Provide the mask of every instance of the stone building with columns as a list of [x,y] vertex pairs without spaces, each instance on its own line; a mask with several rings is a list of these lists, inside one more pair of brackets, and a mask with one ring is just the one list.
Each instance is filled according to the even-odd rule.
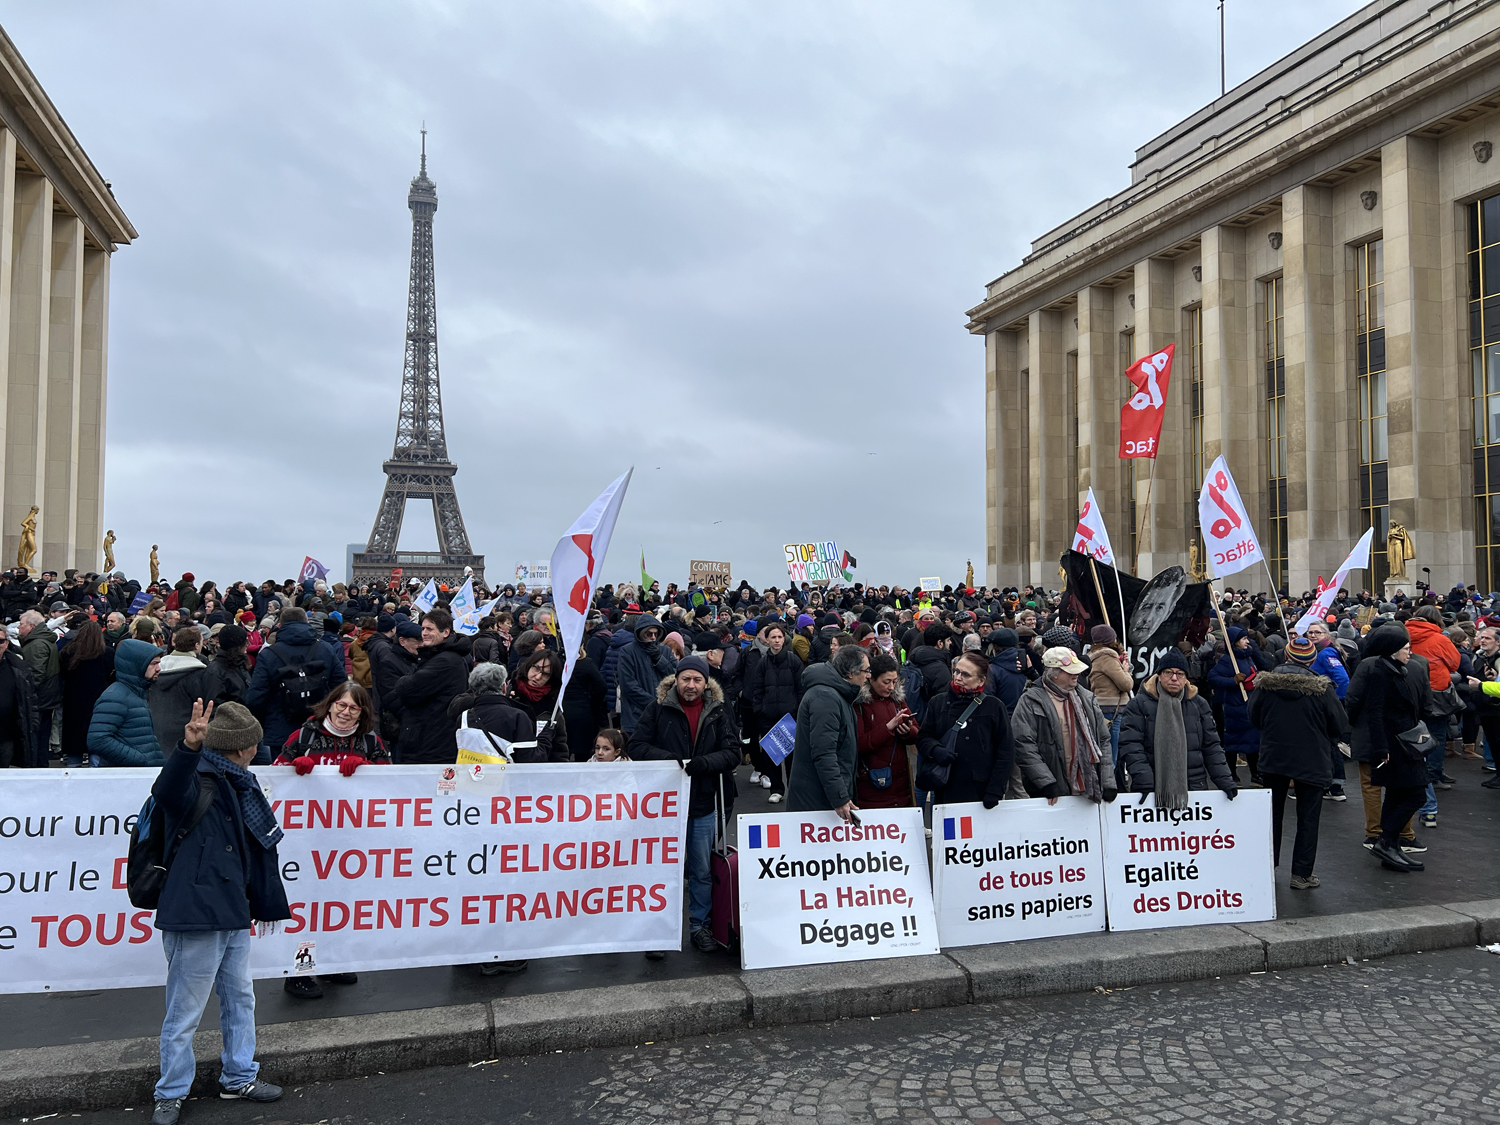
[[[1083,495],[1093,487],[1122,565],[1146,577],[1172,564],[1190,566],[1199,548],[1195,501],[1205,468],[1223,453],[1236,477],[1278,584],[1298,594],[1332,573],[1365,528],[1376,527],[1375,567],[1359,584],[1377,588],[1387,575],[1382,548],[1388,526],[1401,523],[1416,541],[1411,575],[1441,590],[1459,581],[1500,589],[1500,158],[1500,0],[1376,0],[1138,149],[1127,188],[1037,238],[1022,263],[990,284],[968,327],[985,338],[989,584],[1056,583],[1057,560],[1069,545]],[[1173,342],[1177,349],[1153,485],[1150,461],[1118,459],[1119,414],[1131,388],[1123,373],[1130,363]],[[1264,572],[1247,570],[1230,582],[1256,591],[1268,585]]]
[[103,504],[109,269],[113,249],[134,239],[136,232],[110,190],[5,32],[0,28],[0,421],[5,459],[0,464],[0,566],[15,565],[21,525],[33,505],[38,507],[35,568],[97,570],[102,566]]

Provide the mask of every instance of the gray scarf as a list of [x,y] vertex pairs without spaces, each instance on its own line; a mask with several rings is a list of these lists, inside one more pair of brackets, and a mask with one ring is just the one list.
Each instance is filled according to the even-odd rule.
[[1158,703],[1154,739],[1155,801],[1157,809],[1180,809],[1188,807],[1187,742],[1182,705],[1186,697],[1187,687],[1177,696],[1170,695],[1158,680]]

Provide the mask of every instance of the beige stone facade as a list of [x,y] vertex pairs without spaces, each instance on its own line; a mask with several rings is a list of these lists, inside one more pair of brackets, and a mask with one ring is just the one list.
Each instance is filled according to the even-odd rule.
[[5,457],[0,467],[0,566],[14,566],[22,522],[33,505],[38,506],[36,569],[99,571],[102,565],[103,491],[110,256],[117,245],[130,243],[137,234],[111,192],[5,33],[0,29],[0,422]]
[[[1038,238],[1023,263],[990,284],[968,327],[986,338],[988,583],[1054,582],[1084,493],[1093,486],[1124,567],[1138,541],[1140,575],[1190,561],[1202,467],[1225,454],[1281,582],[1297,594],[1333,572],[1365,527],[1402,523],[1417,542],[1413,574],[1442,589],[1458,581],[1500,588],[1500,158],[1500,0],[1378,0],[1137,150],[1130,187]],[[1151,462],[1118,459],[1119,411],[1129,389],[1124,367],[1171,342],[1178,345],[1148,517],[1144,503]],[[1265,573],[1243,572],[1231,584],[1266,589]]]

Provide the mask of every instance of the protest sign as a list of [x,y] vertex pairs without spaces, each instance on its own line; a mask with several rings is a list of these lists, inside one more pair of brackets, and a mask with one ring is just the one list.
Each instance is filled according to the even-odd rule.
[[830,811],[772,814],[741,813],[738,817],[739,874],[742,966],[748,969],[938,953],[937,927],[934,916],[921,811],[912,807],[863,811],[861,826],[846,822]]
[[149,605],[154,595],[144,590],[135,594],[128,608],[128,614],[133,616],[137,614],[148,605]]
[[1248,922],[1275,919],[1276,910],[1270,827],[1270,790],[1242,789],[1234,801],[1216,790],[1190,792],[1187,809],[1157,810],[1153,794],[1143,805],[1127,795],[1104,807],[1102,816],[1106,895],[1110,930],[1131,930],[1225,922]]
[[795,742],[795,719],[789,712],[771,728],[760,740],[760,745],[775,764],[779,765],[792,752]]
[[[489,960],[680,948],[683,838],[686,827],[686,780],[678,763],[645,763],[363,767],[346,779],[333,767],[318,767],[305,777],[284,766],[255,769],[286,834],[277,851],[292,916],[278,931],[252,940],[251,966],[254,977],[461,964]],[[130,827],[159,771],[152,769],[0,771],[0,993],[161,985],[166,974],[152,912],[131,907],[124,885]]]
[[520,562],[515,565],[515,581],[519,583],[523,582],[531,586],[549,586],[551,581],[551,568],[550,559],[537,562]]
[[783,550],[789,577],[793,584],[805,583],[824,584],[853,581],[852,559],[846,568],[846,555],[841,552],[836,542],[831,541],[784,544]]
[[924,577],[919,579],[920,587],[923,592],[941,592],[942,588],[942,583],[940,577]]
[[700,560],[690,560],[689,579],[703,587],[711,589],[728,589],[731,584],[731,564],[727,562]]
[[989,811],[979,802],[936,806],[933,811],[933,891],[940,941],[944,948],[1104,930],[1106,923],[1104,868],[1098,805],[1081,797],[1062,797],[1054,807],[1044,799],[1010,800]]

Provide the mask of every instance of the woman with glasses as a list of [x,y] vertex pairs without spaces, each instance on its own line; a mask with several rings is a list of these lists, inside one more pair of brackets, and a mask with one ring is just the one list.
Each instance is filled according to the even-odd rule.
[[[1006,793],[1015,760],[1015,749],[1005,706],[996,697],[983,694],[990,666],[979,653],[967,652],[954,661],[950,684],[930,699],[918,738],[919,764],[916,786],[931,792],[935,803],[982,802],[986,808],[994,808]],[[958,733],[951,741],[945,737],[957,727]]]

